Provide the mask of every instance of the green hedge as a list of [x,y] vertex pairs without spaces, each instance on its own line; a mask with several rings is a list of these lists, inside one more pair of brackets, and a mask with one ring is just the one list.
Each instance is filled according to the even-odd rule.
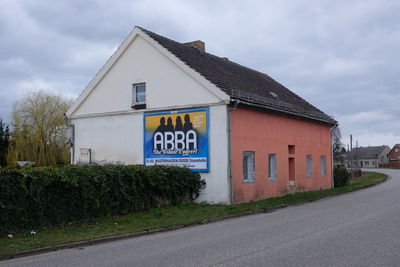
[[334,167],[334,187],[341,187],[347,185],[349,180],[349,174],[346,168],[344,167]]
[[0,170],[0,234],[2,235],[24,230],[31,230],[51,226],[61,225],[76,221],[91,219],[99,217],[125,214],[155,207],[186,202],[198,197],[200,191],[205,185],[199,174],[183,168],[154,166],[150,167],[138,165],[108,165],[106,166],[91,166],[41,167],[17,169]]

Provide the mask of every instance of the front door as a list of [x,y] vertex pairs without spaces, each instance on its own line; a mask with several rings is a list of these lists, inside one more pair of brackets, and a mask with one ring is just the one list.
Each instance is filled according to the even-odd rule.
[[293,158],[289,158],[289,180],[291,181],[295,181],[295,159]]
[[289,193],[294,193],[296,192],[295,175],[295,159],[293,158],[289,158],[289,165],[288,163],[289,169]]

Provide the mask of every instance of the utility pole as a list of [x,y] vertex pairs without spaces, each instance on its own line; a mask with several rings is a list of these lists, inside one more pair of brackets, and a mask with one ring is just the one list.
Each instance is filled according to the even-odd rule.
[[347,144],[347,166],[349,169],[351,165],[350,164],[350,153],[349,144]]
[[350,166],[351,178],[353,178],[353,156],[352,145],[352,141],[353,139],[351,133],[350,136]]
[[359,153],[358,148],[358,140],[356,140],[356,154],[355,152],[356,156],[355,154],[356,162],[356,171],[360,170],[359,169],[359,165],[358,154]]

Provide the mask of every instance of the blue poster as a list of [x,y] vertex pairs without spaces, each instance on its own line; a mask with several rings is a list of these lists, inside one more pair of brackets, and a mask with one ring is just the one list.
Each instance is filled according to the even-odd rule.
[[196,109],[144,114],[144,163],[149,166],[154,165],[162,165],[186,167],[196,172],[208,172],[209,166],[208,138],[209,124],[208,116],[209,112],[207,107],[202,109]]

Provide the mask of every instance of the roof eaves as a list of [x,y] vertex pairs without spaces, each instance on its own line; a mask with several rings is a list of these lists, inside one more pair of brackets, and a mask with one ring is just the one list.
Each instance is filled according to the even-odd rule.
[[305,119],[327,124],[333,126],[338,124],[339,123],[335,120],[327,120],[305,115],[301,113],[285,110],[266,105],[267,104],[260,104],[249,101],[243,100],[244,99],[232,98],[239,100],[241,104],[242,104],[262,109],[288,115],[303,119]]

